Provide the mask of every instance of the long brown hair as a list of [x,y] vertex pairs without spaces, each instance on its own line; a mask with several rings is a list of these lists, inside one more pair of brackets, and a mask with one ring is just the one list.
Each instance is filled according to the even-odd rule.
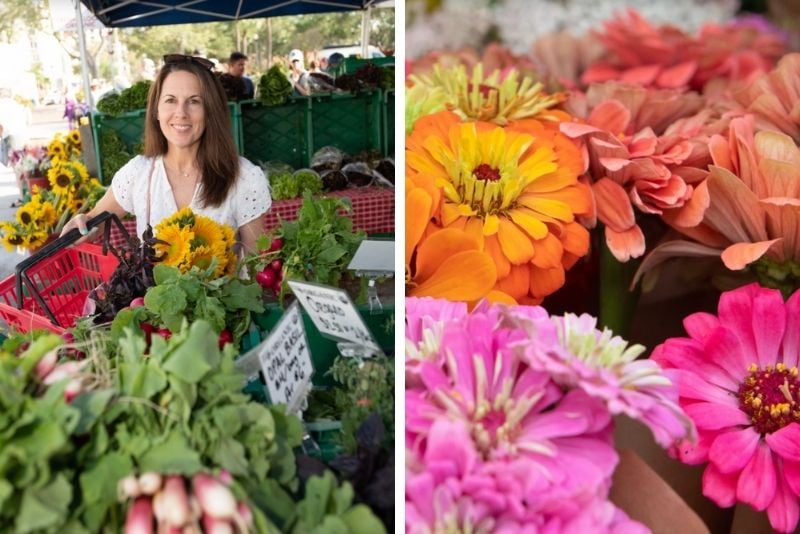
[[198,166],[201,171],[201,195],[199,199],[203,206],[219,206],[226,198],[238,175],[239,169],[239,156],[232,137],[230,120],[225,92],[217,76],[208,69],[187,58],[187,61],[168,63],[163,66],[149,90],[145,121],[144,142],[144,155],[150,157],[163,156],[168,150],[167,140],[160,128],[157,116],[158,105],[164,81],[169,74],[176,71],[186,71],[196,76],[200,83],[205,115],[205,127],[200,139],[197,155]]

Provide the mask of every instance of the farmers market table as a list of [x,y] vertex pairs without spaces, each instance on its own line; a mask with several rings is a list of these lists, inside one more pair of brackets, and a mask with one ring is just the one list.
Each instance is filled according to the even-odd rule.
[[[394,189],[390,188],[366,187],[368,188],[354,188],[326,194],[333,197],[346,197],[351,200],[353,208],[352,216],[354,229],[360,229],[369,234],[394,232],[394,208],[395,204]],[[297,211],[302,203],[302,199],[291,199],[287,200],[274,201],[271,208],[265,217],[264,224],[265,231],[278,225],[278,217],[284,220],[293,220],[297,218]],[[115,246],[123,242],[123,237],[116,226],[112,226],[110,242]],[[123,220],[125,228],[131,233],[136,233],[136,219]]]

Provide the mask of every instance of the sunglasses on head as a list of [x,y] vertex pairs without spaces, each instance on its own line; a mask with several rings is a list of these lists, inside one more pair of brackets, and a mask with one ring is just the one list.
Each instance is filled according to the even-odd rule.
[[163,56],[164,63],[168,65],[170,64],[183,63],[194,63],[203,67],[210,71],[213,70],[214,64],[213,62],[205,58],[195,56],[180,54],[169,54]]

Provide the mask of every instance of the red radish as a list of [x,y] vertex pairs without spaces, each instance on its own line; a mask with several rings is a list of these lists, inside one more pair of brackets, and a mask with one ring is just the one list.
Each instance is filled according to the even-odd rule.
[[79,379],[73,378],[67,385],[64,391],[64,397],[66,402],[69,403],[77,396],[82,392],[82,381]]
[[242,501],[238,503],[237,509],[239,516],[244,523],[248,527],[253,527],[253,517],[252,512],[246,502]]
[[35,366],[34,372],[37,377],[42,380],[55,368],[58,358],[57,351],[53,350],[44,355]]
[[281,249],[283,244],[281,237],[277,237],[272,240],[272,241],[268,250],[268,252],[273,252]]
[[187,492],[182,476],[176,475],[167,477],[162,493],[162,504],[165,510],[165,519],[167,524],[178,527],[183,526],[189,521],[190,514],[190,510]]
[[147,334],[151,334],[152,333],[156,330],[155,327],[151,324],[147,322],[141,322],[139,325],[140,329]]
[[277,279],[272,287],[273,292],[277,294],[280,293],[282,285],[282,281],[283,280]]
[[130,308],[134,308],[144,306],[144,298],[142,297],[137,297],[132,300],[129,305]]
[[138,481],[135,475],[131,474],[119,480],[118,485],[118,497],[120,501],[124,501],[130,498],[135,498],[140,496],[141,492]]
[[138,482],[142,493],[146,495],[153,495],[161,489],[163,480],[161,475],[158,472],[148,471],[139,476]]
[[157,334],[165,339],[170,339],[172,335],[172,331],[167,328],[164,327],[160,328],[156,331]]
[[234,529],[232,524],[225,520],[216,519],[206,514],[203,518],[203,532],[206,534],[234,534]]
[[231,485],[233,481],[233,478],[231,474],[227,470],[223,469],[221,469],[217,479],[227,486]]
[[192,484],[194,493],[205,515],[218,519],[231,519],[235,517],[236,513],[236,502],[231,491],[218,480],[204,473],[198,473],[193,478]]
[[125,534],[153,534],[153,513],[151,501],[149,497],[138,497],[128,509],[125,526]]
[[222,349],[226,343],[233,343],[233,338],[231,333],[228,329],[223,329],[220,333],[218,341],[219,348]]
[[275,272],[268,268],[264,269],[256,274],[256,281],[262,288],[266,289],[272,287],[276,278]]
[[68,343],[70,343],[74,342],[74,336],[71,332],[67,331],[63,333],[62,332],[61,336],[64,341]]
[[85,362],[69,361],[70,362],[65,362],[58,365],[44,378],[43,383],[46,385],[51,385],[65,378],[72,378],[76,377],[80,370],[85,364]]
[[270,267],[271,267],[273,271],[280,272],[282,268],[282,260],[280,259],[275,259],[270,263]]

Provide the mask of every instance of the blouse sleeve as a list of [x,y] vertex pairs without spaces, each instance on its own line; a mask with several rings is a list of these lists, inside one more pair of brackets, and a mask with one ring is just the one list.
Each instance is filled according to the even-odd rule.
[[240,162],[240,175],[236,190],[236,196],[234,200],[236,227],[240,227],[255,219],[264,215],[270,209],[272,202],[268,179],[261,168],[242,158]]
[[149,159],[141,155],[133,158],[117,171],[112,180],[111,187],[116,200],[121,207],[128,213],[135,213],[134,204],[135,195],[134,188],[134,184],[136,180],[145,178],[148,171],[148,163]]

